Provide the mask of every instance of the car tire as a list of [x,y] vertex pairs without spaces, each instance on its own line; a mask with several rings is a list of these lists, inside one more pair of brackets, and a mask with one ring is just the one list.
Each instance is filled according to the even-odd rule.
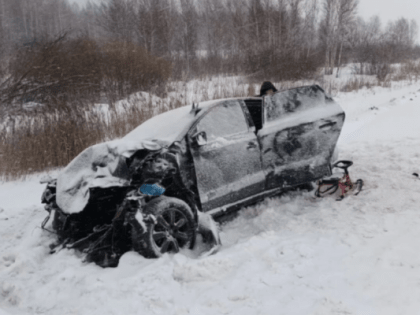
[[57,209],[53,209],[54,213],[53,217],[52,226],[53,229],[56,233],[58,237],[59,241],[61,241],[65,239],[64,227],[64,223],[66,219],[66,218],[61,212],[61,210]]
[[179,199],[165,196],[161,196],[150,201],[146,206],[143,212],[144,216],[151,215],[155,216],[153,220],[149,220],[146,224],[147,230],[141,234],[133,227],[132,234],[132,244],[135,251],[147,258],[157,258],[166,253],[177,253],[182,248],[189,248],[195,243],[196,233],[196,224],[193,212],[187,203]]

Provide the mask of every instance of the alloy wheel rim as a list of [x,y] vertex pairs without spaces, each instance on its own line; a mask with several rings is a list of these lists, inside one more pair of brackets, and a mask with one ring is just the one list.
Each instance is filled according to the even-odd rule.
[[188,221],[186,216],[182,212],[177,209],[173,208],[167,208],[162,214],[157,217],[157,221],[153,228],[152,234],[152,238],[154,242],[158,248],[161,254],[168,252],[173,252],[178,253],[180,248],[186,244],[190,239],[188,231]]

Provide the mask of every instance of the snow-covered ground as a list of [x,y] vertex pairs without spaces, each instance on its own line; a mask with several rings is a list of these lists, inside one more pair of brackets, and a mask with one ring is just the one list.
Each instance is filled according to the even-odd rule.
[[154,260],[147,260],[133,251],[123,255],[118,268],[103,269],[93,264],[85,264],[73,250],[64,250],[50,256],[48,246],[55,238],[39,227],[47,213],[39,202],[44,185],[38,184],[39,176],[34,176],[23,182],[0,183],[0,315],[9,314],[245,314],[343,314],[414,315],[420,312],[420,195],[420,180],[413,176],[413,172],[420,173],[420,86],[413,85],[392,90],[379,88],[351,93],[339,94],[336,98],[346,112],[346,123],[339,141],[340,158],[354,160],[350,174],[353,179],[364,178],[364,190],[356,197],[348,197],[339,203],[332,198],[314,200],[311,193],[295,192],[276,198],[269,199],[253,207],[242,209],[237,218],[223,225],[221,235],[223,246],[217,254],[203,259],[188,251]]

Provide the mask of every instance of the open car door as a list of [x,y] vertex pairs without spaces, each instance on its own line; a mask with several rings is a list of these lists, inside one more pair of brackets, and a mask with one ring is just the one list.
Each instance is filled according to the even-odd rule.
[[209,210],[239,201],[264,190],[265,182],[265,176],[262,168],[260,147],[256,136],[254,127],[249,125],[243,110],[244,104],[242,100],[229,100],[218,104],[207,111],[190,131],[188,135],[189,142],[194,162],[198,189],[203,211]]
[[329,97],[325,93],[319,86],[313,85],[279,92],[264,97],[264,121],[263,128],[257,133],[261,144],[263,167],[267,177],[267,189],[278,187],[287,187],[309,182],[331,174],[330,161],[344,122],[345,115],[340,106]]

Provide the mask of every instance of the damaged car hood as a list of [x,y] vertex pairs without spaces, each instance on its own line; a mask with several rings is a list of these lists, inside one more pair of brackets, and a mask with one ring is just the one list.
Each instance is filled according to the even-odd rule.
[[190,112],[190,106],[185,106],[180,108],[166,112],[151,119],[145,122],[121,139],[98,144],[90,147],[86,149],[70,162],[59,175],[57,179],[57,205],[65,212],[70,214],[81,212],[87,204],[90,196],[89,189],[95,187],[108,187],[129,185],[130,175],[125,161],[137,151],[143,149],[154,151],[158,150],[165,146],[168,146],[183,136],[183,132],[194,122],[194,116]]
[[[81,212],[85,207],[89,199],[89,189],[95,187],[102,187],[123,186],[128,185],[130,177],[126,163],[124,158],[130,156],[136,151],[141,149],[150,148],[150,144],[139,142],[118,140],[99,144],[90,147],[86,149],[81,153],[60,173],[57,179],[57,205],[65,212],[70,214]],[[157,149],[161,147],[157,144],[155,144]]]

